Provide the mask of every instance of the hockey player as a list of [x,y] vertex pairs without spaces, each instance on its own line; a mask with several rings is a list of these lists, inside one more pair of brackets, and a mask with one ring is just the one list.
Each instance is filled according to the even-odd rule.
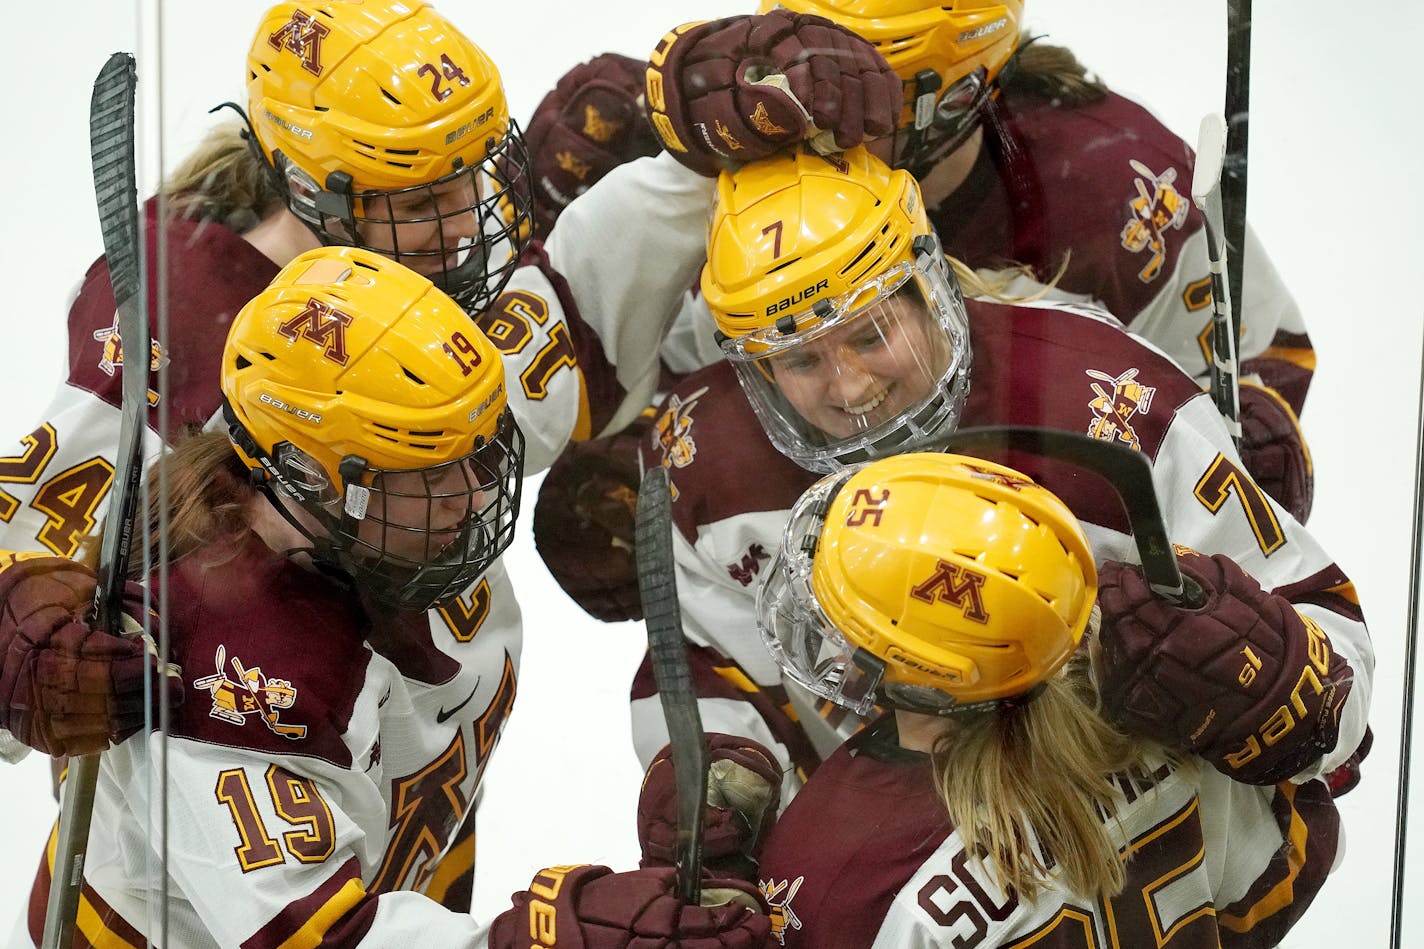
[[[1201,340],[1211,321],[1208,265],[1202,219],[1190,202],[1192,150],[1141,106],[1101,86],[1066,49],[1024,40],[1022,0],[927,2],[881,0],[761,0],[763,13],[775,7],[827,17],[874,42],[904,83],[899,129],[880,155],[915,174],[948,253],[979,271],[1016,278],[1015,292],[1027,293],[1053,281],[1057,296],[1097,302],[1174,359],[1205,386],[1209,349]],[[1314,472],[1298,423],[1315,361],[1300,313],[1253,233],[1248,230],[1243,330],[1242,459],[1256,483],[1303,523],[1311,508]],[[539,546],[556,579],[588,612],[604,620],[637,617],[636,586],[627,552],[633,539],[620,501],[638,480],[622,442],[612,439],[570,449],[578,463],[557,465],[546,479],[538,512],[549,540]],[[741,17],[691,27],[666,55],[703,82],[654,117],[660,135],[670,128],[685,150],[672,152],[706,173],[767,146],[751,117],[760,89],[719,65],[718,52],[735,55],[756,44]],[[672,330],[663,355],[669,366],[683,373],[720,359],[704,309],[693,299]],[[697,130],[722,126],[741,149]]]
[[[517,124],[511,121],[497,71],[484,52],[426,4],[383,0],[361,4],[283,2],[267,10],[257,28],[246,63],[248,128],[220,126],[145,208],[151,313],[165,307],[169,322],[140,360],[153,372],[148,459],[186,428],[206,424],[219,409],[218,360],[231,317],[299,253],[325,243],[361,245],[424,272],[476,316],[509,364],[512,403],[543,406],[526,429],[528,468],[538,471],[572,438],[594,435],[613,421],[619,429],[652,398],[657,370],[656,345],[676,296],[694,279],[704,251],[701,229],[711,184],[664,159],[638,175],[648,206],[609,193],[608,204],[592,199],[514,275],[513,258],[530,215],[527,159]],[[0,754],[13,759],[32,746],[55,755],[95,752],[142,722],[143,645],[88,631],[82,606],[93,581],[68,560],[101,519],[113,473],[123,352],[106,261],[91,266],[69,313],[69,373],[39,423],[8,462],[14,475],[0,495],[6,517],[0,548],[50,553],[0,574],[0,596],[25,608],[0,620]],[[31,614],[25,604],[50,603],[55,595],[71,604],[62,614]],[[167,428],[159,432],[160,398],[167,403]]]
[[[1309,710],[1294,726],[1310,733],[1331,721],[1318,715],[1349,686],[1350,664],[1330,648],[1328,636],[1280,595],[1264,592],[1225,555],[1179,554],[1182,570],[1212,592],[1207,609],[1222,621],[1203,623],[1201,612],[1174,606],[1148,590],[1138,568],[1114,561],[1095,571],[1090,541],[1067,505],[1019,472],[975,458],[940,454],[908,454],[839,471],[817,483],[794,506],[785,541],[771,564],[757,612],[766,644],[784,672],[829,701],[861,713],[874,702],[893,710],[832,754],[771,829],[757,871],[781,946],[1112,945],[1275,947],[1315,897],[1336,855],[1339,816],[1324,784],[1257,771],[1249,784],[1230,779],[1256,746],[1222,738],[1239,727],[1274,730],[1275,699],[1294,689]],[[1144,654],[1176,652],[1219,660],[1178,668],[1168,708],[1149,708],[1137,676]],[[1334,740],[1302,744],[1299,767]]]
[[[508,154],[521,169],[524,151],[518,126],[510,122],[498,74],[486,55],[425,4],[286,4],[270,7],[258,26],[247,61],[249,130],[222,125],[181,165],[144,209],[150,313],[167,308],[166,332],[154,322],[152,351],[133,359],[153,372],[147,453],[150,460],[186,428],[206,424],[219,408],[218,359],[232,316],[298,254],[323,243],[365,244],[432,276],[456,298],[474,304],[489,300],[509,278],[518,248],[495,207],[501,201],[528,220],[528,178],[502,177],[493,163]],[[31,577],[61,577],[82,604],[88,580],[66,561],[102,518],[112,474],[124,358],[107,263],[102,257],[88,271],[69,312],[69,372],[34,431],[21,442],[28,483],[9,486],[14,511],[0,534],[0,548],[47,551],[51,559],[27,561],[22,576],[0,573],[6,592]],[[87,681],[52,681],[47,711],[23,717],[13,711],[21,696],[1,687],[7,707],[4,725],[22,743],[57,755],[97,751],[135,722],[94,719],[64,723],[75,691],[132,692],[142,671],[142,646],[94,634],[84,642],[90,657]],[[450,62],[460,73],[443,98],[412,93],[395,108],[383,99],[372,70],[389,69],[393,82],[416,61]],[[159,377],[166,377],[167,429],[159,432]],[[69,651],[56,640],[35,644],[65,664]],[[389,161],[403,149],[422,156],[420,161]],[[13,758],[25,750],[6,739],[0,748]],[[46,718],[59,723],[59,734],[42,734]],[[5,676],[18,674],[18,659],[5,663]],[[344,182],[348,195],[325,191]]]
[[[1310,766],[1319,774],[1343,763],[1360,744],[1366,723],[1373,655],[1353,586],[1304,529],[1273,503],[1245,473],[1208,395],[1167,358],[1104,315],[1061,304],[1014,305],[961,297],[911,175],[891,170],[861,148],[830,158],[803,152],[750,164],[720,177],[701,288],[724,336],[725,362],[689,377],[671,391],[643,448],[644,464],[666,466],[673,488],[674,546],[683,616],[707,729],[756,739],[774,751],[787,776],[787,792],[858,725],[787,682],[756,637],[755,597],[795,501],[820,471],[918,447],[965,425],[1026,424],[1086,433],[1142,451],[1151,461],[1170,536],[1206,554],[1224,554],[1321,630],[1355,671],[1348,697],[1340,710],[1338,742]],[[1121,508],[1100,481],[1052,459],[1016,456],[1008,460],[1060,496],[1085,526],[1097,561],[1132,559]],[[646,763],[667,740],[647,663],[632,687],[635,745]],[[1257,766],[1277,770],[1296,760],[1292,739],[1271,744]],[[1234,720],[1229,739],[1245,744],[1254,725]],[[1144,667],[1144,682],[1163,671]]]
[[[443,946],[483,946],[484,930],[466,913],[451,912],[429,897],[443,884],[436,862],[465,820],[515,694],[520,619],[498,559],[513,537],[525,447],[499,352],[450,297],[407,268],[361,248],[320,248],[298,257],[234,318],[219,366],[226,432],[202,432],[180,440],[165,460],[170,489],[163,499],[150,479],[153,526],[167,514],[166,559],[149,550],[150,573],[190,695],[164,738],[136,733],[102,758],[81,906],[81,929],[91,945],[140,945],[157,936],[151,911],[166,891],[169,946],[396,945],[419,936]],[[28,926],[17,929],[13,946],[38,943],[51,870],[46,859],[34,886]],[[160,753],[166,770],[168,819],[161,839],[147,826]],[[645,872],[604,880],[602,893],[645,892],[659,877]],[[735,929],[749,912],[734,906],[687,912]],[[448,616],[448,626],[432,629],[426,610]]]

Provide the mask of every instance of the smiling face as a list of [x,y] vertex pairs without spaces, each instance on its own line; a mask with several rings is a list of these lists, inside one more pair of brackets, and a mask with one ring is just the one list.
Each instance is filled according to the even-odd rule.
[[877,427],[922,400],[940,379],[947,364],[947,354],[930,333],[930,316],[920,302],[901,296],[872,307],[825,334],[768,359],[772,378],[794,409],[811,425],[837,440]]
[[481,233],[477,209],[481,203],[476,175],[466,171],[427,186],[363,196],[363,215],[358,220],[359,243],[426,276],[437,276],[455,270],[474,246]]

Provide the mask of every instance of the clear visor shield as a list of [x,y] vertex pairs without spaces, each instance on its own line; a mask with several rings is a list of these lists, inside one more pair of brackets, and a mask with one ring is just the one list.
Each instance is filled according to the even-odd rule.
[[508,132],[480,163],[459,168],[436,181],[397,190],[369,191],[356,194],[349,219],[320,213],[321,231],[331,242],[362,247],[397,261],[428,278],[471,314],[486,309],[511,277],[531,230],[532,198],[530,166],[524,139],[513,121]]
[[796,503],[781,546],[757,595],[758,623],[766,646],[774,659],[789,676],[812,693],[864,716],[873,708],[883,666],[864,666],[856,662],[857,648],[828,620],[811,585],[812,557],[830,501],[852,473],[848,471],[821,480]]
[[381,601],[404,609],[423,610],[469,587],[509,545],[513,538],[521,490],[523,436],[507,411],[494,438],[460,459],[422,469],[369,471],[359,484],[348,485],[342,509],[343,566]]
[[765,431],[779,450],[809,470],[826,472],[854,462],[909,450],[951,430],[957,424],[967,390],[969,347],[967,317],[961,293],[942,257],[936,253],[897,266],[828,304],[758,332],[722,344]]

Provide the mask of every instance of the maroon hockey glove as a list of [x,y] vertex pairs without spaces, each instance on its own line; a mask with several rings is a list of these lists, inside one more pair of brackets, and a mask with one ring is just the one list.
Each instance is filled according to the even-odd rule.
[[1103,617],[1100,638],[1100,689],[1108,717],[1127,733],[1153,739],[1171,748],[1196,753],[1226,775],[1247,783],[1269,785],[1288,779],[1334,748],[1338,735],[1338,715],[1352,684],[1352,671],[1317,624],[1299,614],[1285,598],[1266,592],[1229,557],[1188,552],[1179,555],[1181,569],[1200,585],[1207,600],[1198,610],[1180,608],[1151,592],[1138,566],[1106,562],[1099,572],[1099,596]]
[[569,70],[536,107],[524,136],[532,164],[535,195],[535,238],[545,238],[564,207],[614,168],[636,158],[655,154],[660,149],[642,107],[645,62],[618,54],[606,52]]
[[669,867],[615,873],[603,866],[550,867],[534,876],[529,889],[512,894],[513,907],[496,918],[490,932],[489,949],[527,949],[531,946],[557,946],[561,949],[661,949],[666,946],[687,949],[751,949],[772,946],[769,918],[760,912],[761,902],[754,887],[740,881],[704,880],[701,906],[688,906],[675,896],[675,872]]
[[[783,771],[770,751],[753,740],[717,733],[708,733],[709,763],[707,806],[704,815],[702,860],[710,872],[755,882],[760,844],[778,812]],[[637,824],[643,867],[674,866],[678,817],[676,786],[669,747],[664,747],[654,758],[645,775],[638,804]]]
[[1313,469],[1309,452],[1296,415],[1275,391],[1266,387],[1242,382],[1239,388],[1242,435],[1239,454],[1252,479],[1298,521],[1304,524],[1310,513],[1313,501]]
[[652,125],[665,148],[681,163],[703,175],[715,176],[721,168],[765,157],[810,137],[819,149],[845,149],[893,133],[901,108],[902,82],[871,43],[825,18],[777,9],[763,15],[744,15],[681,26],[664,37],[651,56],[646,78],[647,99]]
[[537,551],[561,588],[591,616],[608,623],[643,618],[635,561],[635,512],[639,482],[639,440],[648,423],[641,419],[620,433],[602,439],[572,443],[546,473],[538,494],[533,517],[533,532]]
[[[172,707],[183,701],[182,680],[175,666],[162,676],[142,637],[118,637],[91,628],[86,617],[91,611],[97,579],[89,568],[62,558],[42,557],[13,561],[0,572],[0,706],[0,724],[27,746],[55,756],[96,753],[136,732],[144,724],[144,667],[153,667],[154,702],[159,689],[166,689]],[[125,598],[125,610],[132,616],[143,617],[142,588],[130,583]]]

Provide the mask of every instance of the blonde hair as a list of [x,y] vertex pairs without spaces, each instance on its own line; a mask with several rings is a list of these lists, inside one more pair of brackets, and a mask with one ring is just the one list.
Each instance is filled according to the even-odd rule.
[[1039,39],[1025,35],[1021,39],[1019,47],[999,77],[999,86],[1012,96],[1021,95],[1047,100],[1059,105],[1078,106],[1100,101],[1106,96],[1107,89],[1104,83],[1086,68],[1069,49],[1043,42]]
[[285,197],[272,180],[272,171],[254,150],[242,122],[230,121],[211,128],[197,147],[162,184],[160,191],[173,215],[218,223],[239,234],[249,230],[264,218],[285,205]]
[[1037,284],[1039,278],[1033,268],[1019,263],[991,277],[978,271],[951,255],[946,255],[946,259],[957,279],[965,296],[991,299],[999,303],[1017,304],[1042,300],[1056,286],[1068,267],[1071,257],[1071,248],[1065,252],[1056,271],[1048,281],[1031,294],[1010,294],[1007,289],[1021,276]]
[[1125,879],[1124,863],[1108,826],[1120,798],[1109,777],[1121,772],[1150,770],[1143,766],[1159,747],[1124,736],[1099,715],[1097,692],[1090,678],[1087,654],[1081,649],[1061,672],[1044,683],[1041,692],[1023,705],[952,724],[936,741],[931,757],[936,787],[968,853],[982,862],[991,860],[1002,887],[1029,901],[1054,884],[1048,877],[1052,869],[1071,891],[1087,896],[1112,896],[1122,891]]

